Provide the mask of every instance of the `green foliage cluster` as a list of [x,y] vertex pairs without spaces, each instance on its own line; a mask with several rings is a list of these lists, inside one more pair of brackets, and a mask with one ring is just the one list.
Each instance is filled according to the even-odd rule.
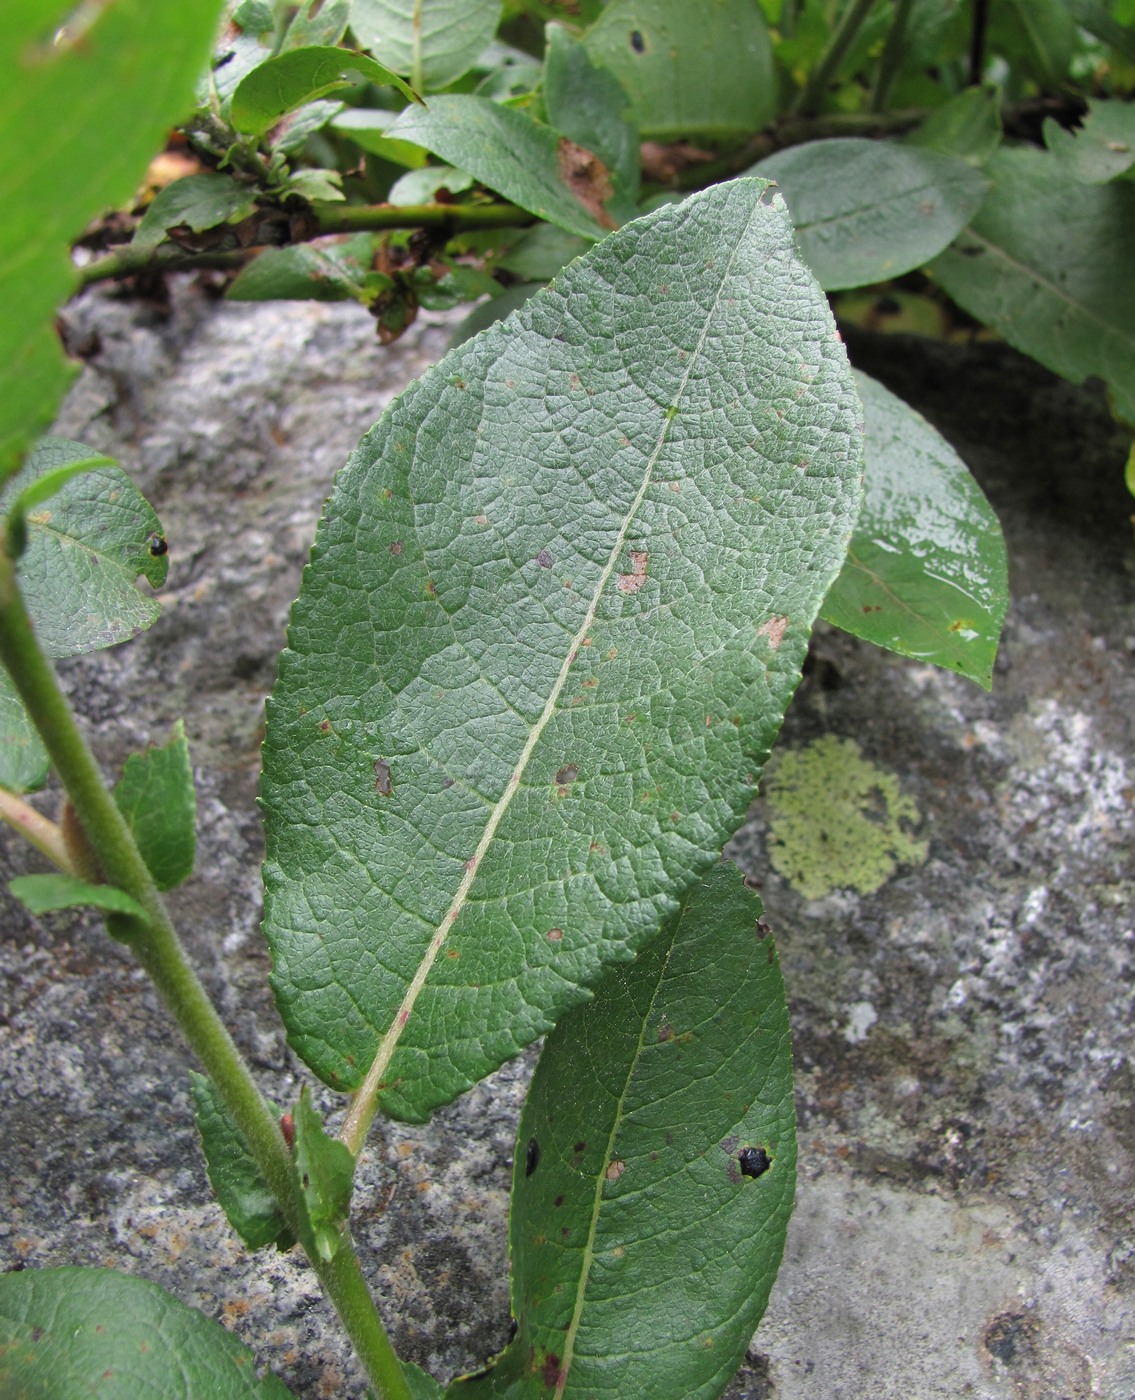
[[[848,365],[835,319],[971,329],[970,317],[1071,379],[1103,378],[1118,416],[1134,420],[1135,5],[1129,0],[892,0],[256,0],[228,6],[210,65],[219,4],[124,0],[75,7],[11,0],[0,60],[7,96],[0,112],[0,294],[0,510],[0,810],[57,868],[12,884],[33,911],[93,905],[152,977],[205,1070],[192,1086],[209,1175],[230,1222],[249,1248],[303,1246],[380,1396],[720,1395],[763,1312],[783,1248],[796,1168],[790,1046],[783,985],[759,901],[718,855],[743,818],[798,678],[815,617],[988,686],[1007,600],[1004,544],[990,508],[960,458],[912,409]],[[169,557],[159,521],[115,465],[43,432],[71,373],[50,319],[76,280],[66,244],[82,239],[84,283],[206,266],[230,270],[229,297],[359,301],[389,342],[424,308],[478,303],[445,359],[395,402],[354,453],[327,503],[270,700],[264,754],[266,932],[288,1041],[316,1077],[351,1096],[333,1137],[304,1091],[285,1115],[261,1096],[183,955],[160,896],[193,870],[195,804],[185,734],[131,758],[113,790],[105,786],[47,660],[122,642],[151,623]],[[510,1225],[515,1340],[485,1372],[443,1385],[394,1356],[353,1248],[348,1220],[354,1167],[376,1113],[420,1122],[540,1036],[547,1037],[519,1127]],[[0,1390],[57,1397],[167,1395],[174,1373],[202,1395],[284,1394],[220,1328],[145,1283],[108,1273],[58,1269],[0,1279]],[[57,823],[29,802],[52,765],[68,796]],[[171,122],[192,108],[141,196],[137,181]],[[115,1369],[144,1345],[148,1371]]]

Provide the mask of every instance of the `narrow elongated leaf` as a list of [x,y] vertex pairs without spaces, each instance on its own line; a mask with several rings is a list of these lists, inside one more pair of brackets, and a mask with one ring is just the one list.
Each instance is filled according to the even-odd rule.
[[1068,76],[1071,60],[1078,46],[1076,21],[1068,9],[1067,0],[1002,0],[990,13],[989,39],[995,49],[1009,58],[1014,67],[1021,66],[1046,88],[1058,88]]
[[314,1236],[316,1249],[324,1260],[332,1259],[342,1244],[353,1186],[354,1157],[344,1143],[325,1134],[321,1118],[311,1104],[309,1090],[304,1085],[293,1116],[295,1137],[294,1152],[296,1178],[300,1187],[301,1199]]
[[391,136],[417,143],[449,163],[474,175],[481,183],[537,216],[583,238],[596,239],[638,213],[626,192],[597,157],[521,111],[473,95],[444,95],[431,98],[428,109],[407,109],[390,129]]
[[986,165],[1001,144],[1000,92],[992,85],[965,89],[931,114],[926,121],[906,138],[907,143],[979,166]]
[[169,228],[184,225],[196,232],[212,228],[227,222],[236,222],[253,212],[256,206],[256,192],[226,175],[211,173],[190,176],[174,181],[156,196],[139,223],[132,241],[139,248],[154,248],[164,239]]
[[860,286],[892,278],[920,266],[945,248],[979,208],[989,185],[982,173],[964,162],[933,151],[859,138],[841,138],[812,142],[785,150],[755,165],[751,172],[775,181],[783,193],[795,223],[802,254],[826,291]]
[[191,1071],[191,1088],[196,1108],[196,1122],[206,1159],[209,1180],[228,1221],[248,1248],[254,1250],[273,1244],[286,1251],[295,1242],[274,1197],[257,1164],[228,1113],[221,1097],[208,1077]]
[[[0,482],[15,468],[31,440],[46,428],[72,373],[51,324],[54,311],[76,286],[67,246],[92,217],[128,200],[171,123],[191,106],[194,83],[205,66],[222,0],[118,0],[78,8],[72,0],[6,0],[0,32],[0,186],[0,306]],[[73,25],[58,33],[67,18]]]
[[1097,100],[1089,103],[1089,109],[1079,130],[1071,133],[1050,117],[1043,123],[1046,148],[1059,160],[1061,173],[1083,183],[1094,184],[1106,183],[1127,171],[1135,162],[1135,103],[1115,100]]
[[183,722],[178,719],[168,744],[129,755],[114,791],[115,800],[129,827],[159,890],[169,890],[178,886],[192,873],[195,851],[195,788]]
[[472,68],[495,34],[501,11],[501,0],[351,0],[351,28],[359,43],[428,93],[447,86]]
[[1093,373],[1107,381],[1118,415],[1135,424],[1135,185],[1123,180],[1100,186],[1069,186],[1054,156],[1031,148],[1000,150],[988,168],[995,185],[973,224],[929,268],[934,277],[961,307],[1000,332],[1011,344],[1076,384]]
[[628,966],[612,969],[592,1002],[565,1015],[546,1043],[520,1120],[510,1220],[511,1288],[517,1335],[487,1375],[451,1386],[453,1400],[507,1397],[680,1396],[685,1400],[714,1400],[736,1369],[764,1310],[782,1254],[794,1190],[796,1149],[790,1037],[783,982],[758,898],[747,890],[735,866],[721,865],[691,893],[680,916]]
[[657,930],[740,822],[796,681],[813,619],[842,562],[860,501],[861,411],[825,298],[796,256],[788,213],[762,181],[740,179],[663,208],[603,241],[508,319],[452,352],[394,403],[341,473],[318,534],[269,706],[264,756],[266,931],[274,953],[274,985],[294,1046],[330,1084],[356,1086],[369,1069],[389,1113],[420,1120],[544,1032],[614,961],[625,960]]
[[767,25],[759,5],[749,0],[705,0],[695,5],[686,0],[612,0],[583,39],[594,62],[614,74],[631,100],[631,117],[643,138],[664,141],[698,138],[726,141],[757,132],[776,115],[777,86]]
[[[152,624],[160,614],[158,602],[141,594],[134,583],[140,575],[156,590],[164,583],[169,566],[159,518],[124,473],[114,466],[87,471],[68,480],[48,501],[26,515],[27,541],[18,566],[20,584],[41,644],[51,657],[81,654],[126,640]],[[9,510],[14,500],[39,479],[93,455],[88,447],[63,439],[41,438],[23,468],[0,494],[0,513]]]
[[50,765],[47,753],[29,716],[6,671],[0,666],[0,786],[10,792],[23,793],[38,790],[45,782]]
[[393,72],[368,56],[332,46],[292,49],[260,64],[241,81],[231,100],[231,121],[237,131],[257,135],[266,131],[287,113],[304,104],[350,86],[354,80],[348,75],[355,74],[379,85],[393,85],[411,100],[418,101],[416,94]]
[[107,1269],[65,1267],[27,1270],[0,1276],[0,1395],[41,1400],[163,1400],[176,1396],[207,1396],[211,1400],[289,1400],[293,1393],[272,1374],[257,1377],[255,1355],[220,1325],[152,1283]]
[[[1113,17],[1106,0],[1064,0],[1066,8],[1078,23],[1135,64],[1135,26],[1129,23],[1123,24]],[[1132,15],[1129,8],[1128,19]]]
[[828,621],[864,639],[904,655],[958,671],[989,690],[997,647],[1008,603],[1007,556],[999,524],[982,491],[956,452],[918,413],[867,375],[855,374],[865,412],[865,499],[843,570],[824,603],[822,615]]
[[96,884],[60,873],[18,876],[9,881],[9,890],[34,914],[39,915],[47,912],[76,907],[94,907],[107,912],[131,915],[144,918],[145,910],[132,896],[112,886]]
[[552,126],[573,141],[598,155],[617,176],[632,196],[637,193],[640,175],[638,132],[627,118],[629,99],[618,80],[608,69],[597,66],[591,58],[585,45],[573,37],[560,24],[548,24],[546,32],[547,42],[543,93],[548,120]]
[[429,161],[427,152],[413,143],[389,138],[387,131],[397,118],[396,113],[379,109],[347,108],[332,123],[333,130],[348,137],[365,151],[378,155],[396,164],[411,168],[423,167]]

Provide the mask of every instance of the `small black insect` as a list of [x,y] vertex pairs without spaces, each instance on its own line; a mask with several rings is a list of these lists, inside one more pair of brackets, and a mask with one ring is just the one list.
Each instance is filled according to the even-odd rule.
[[630,36],[630,44],[635,53],[641,54],[645,52],[645,41],[640,31],[632,30]]
[[743,1147],[738,1155],[741,1174],[752,1178],[760,1178],[772,1165],[771,1159],[763,1147]]
[[151,556],[157,558],[165,555],[168,551],[169,546],[167,540],[161,535],[156,532],[149,534],[148,542],[149,552]]
[[529,1140],[526,1150],[526,1160],[525,1173],[526,1177],[530,1177],[537,1168],[540,1158],[540,1149],[537,1141],[534,1137]]

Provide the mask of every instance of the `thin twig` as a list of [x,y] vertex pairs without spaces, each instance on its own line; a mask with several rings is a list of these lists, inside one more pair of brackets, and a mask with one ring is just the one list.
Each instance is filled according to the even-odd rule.
[[909,17],[913,7],[913,0],[897,0],[894,17],[889,30],[880,61],[871,103],[871,110],[877,114],[885,111],[889,101],[890,93],[905,56],[906,34]]
[[851,0],[836,26],[826,50],[813,70],[792,108],[794,116],[811,116],[819,104],[829,85],[836,77],[846,56],[875,3],[875,0]]

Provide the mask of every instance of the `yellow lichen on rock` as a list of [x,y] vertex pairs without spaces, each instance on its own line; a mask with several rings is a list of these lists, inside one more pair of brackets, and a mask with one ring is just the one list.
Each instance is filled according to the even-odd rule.
[[922,819],[912,799],[901,792],[896,776],[865,760],[857,743],[829,735],[803,748],[785,753],[773,764],[764,784],[769,818],[768,854],[773,867],[807,899],[820,899],[842,887],[866,895],[879,889],[900,864],[921,864],[927,857],[928,843],[908,833]]

